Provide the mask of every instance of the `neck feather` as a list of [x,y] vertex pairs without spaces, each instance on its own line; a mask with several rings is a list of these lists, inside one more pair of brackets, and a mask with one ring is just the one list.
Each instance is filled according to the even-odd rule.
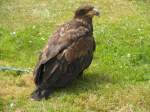
[[93,29],[92,18],[85,18],[81,17],[83,18],[74,18],[75,20],[81,23],[88,28],[93,32]]

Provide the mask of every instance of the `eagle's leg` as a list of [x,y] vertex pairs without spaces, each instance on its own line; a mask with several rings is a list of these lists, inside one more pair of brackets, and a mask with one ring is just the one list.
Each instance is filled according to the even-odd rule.
[[82,71],[78,74],[77,78],[81,78],[83,75],[83,71]]
[[47,88],[46,90],[45,88],[44,94],[44,98],[47,99],[48,99],[50,95],[53,91],[53,88]]

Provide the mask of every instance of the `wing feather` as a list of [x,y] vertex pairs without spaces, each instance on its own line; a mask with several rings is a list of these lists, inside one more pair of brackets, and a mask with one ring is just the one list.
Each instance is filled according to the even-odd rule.
[[[89,29],[85,28],[87,27],[81,26],[76,27],[78,26],[76,26],[72,28],[68,29],[69,28],[68,26],[70,25],[64,25],[66,26],[62,26],[50,39],[48,43],[44,49],[41,55],[39,62],[38,62],[36,67],[34,71],[34,81],[36,85],[38,85],[42,82],[44,75],[43,77],[45,67],[47,62],[51,62],[49,61],[53,60],[53,58],[66,49],[81,38],[81,37],[85,37],[86,36],[90,33]],[[46,76],[46,77],[50,77],[51,74],[48,75],[50,76]],[[52,67],[51,69],[53,69]]]

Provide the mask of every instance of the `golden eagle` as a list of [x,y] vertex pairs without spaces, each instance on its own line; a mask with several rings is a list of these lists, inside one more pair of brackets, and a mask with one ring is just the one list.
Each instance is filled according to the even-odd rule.
[[95,49],[96,44],[93,35],[93,31],[92,18],[96,15],[98,17],[99,13],[93,6],[89,5],[85,5],[78,8],[75,12],[74,18],[71,21],[64,24],[58,28],[58,29],[52,36],[43,50],[39,58],[39,60],[36,66],[33,74],[36,87],[36,90],[31,94],[31,98],[35,100],[40,100],[43,98],[48,98],[49,95],[55,88],[64,87],[71,83],[72,81],[81,75],[86,68],[88,68],[92,61],[93,57],[93,53]]

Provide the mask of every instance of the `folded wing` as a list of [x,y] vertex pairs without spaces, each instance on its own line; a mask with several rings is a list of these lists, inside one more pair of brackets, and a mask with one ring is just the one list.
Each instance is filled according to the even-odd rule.
[[67,24],[62,26],[59,29],[52,37],[49,41],[47,45],[44,49],[41,55],[34,72],[34,80],[36,85],[41,87],[42,88],[47,85],[55,86],[58,85],[65,85],[65,84],[73,79],[86,68],[89,66],[92,60],[93,56],[93,51],[95,46],[95,42],[93,38],[90,33],[90,30],[83,26],[77,26],[73,27],[72,25]]

